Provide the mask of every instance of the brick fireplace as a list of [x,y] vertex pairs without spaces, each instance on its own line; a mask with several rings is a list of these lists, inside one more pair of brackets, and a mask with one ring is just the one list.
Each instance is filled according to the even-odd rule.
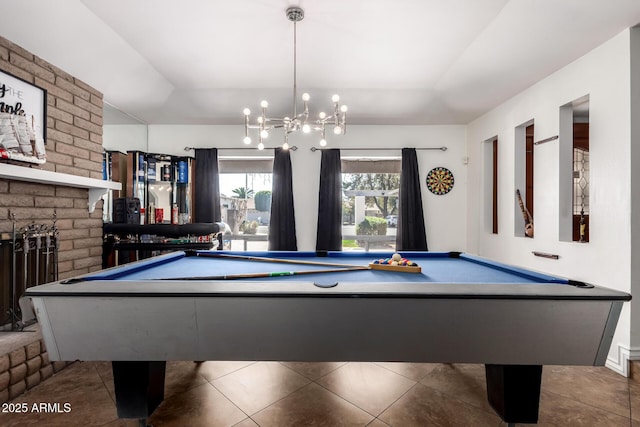
[[[11,235],[14,225],[11,219],[13,214],[19,228],[31,223],[49,224],[55,212],[59,233],[58,272],[61,279],[101,269],[102,239],[102,203],[98,201],[93,212],[89,211],[90,185],[79,184],[73,180],[65,181],[69,174],[92,181],[102,179],[102,152],[103,99],[100,92],[50,63],[0,36],[0,69],[47,90],[46,145],[47,160],[43,165],[33,167],[49,172],[34,180],[30,175],[14,178],[6,171],[14,170],[1,163],[0,176],[0,235]],[[23,332],[0,332],[0,403],[12,399],[50,376],[57,370],[65,366],[67,362],[50,363],[38,327],[34,326]],[[28,168],[29,164],[13,163],[18,167]],[[8,313],[0,313],[4,325]],[[0,286],[6,287],[6,280],[0,280]],[[0,265],[5,265],[5,259],[0,261]],[[0,252],[5,257],[7,252]],[[8,290],[0,288],[3,293]]]

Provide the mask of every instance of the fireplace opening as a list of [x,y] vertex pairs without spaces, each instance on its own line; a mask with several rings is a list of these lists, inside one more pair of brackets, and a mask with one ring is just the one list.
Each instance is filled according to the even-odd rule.
[[59,235],[55,213],[50,223],[31,223],[22,227],[17,227],[17,219],[12,214],[13,228],[11,233],[0,233],[0,315],[0,330],[21,330],[35,321],[28,302],[21,299],[26,289],[30,287],[58,280],[58,261]]

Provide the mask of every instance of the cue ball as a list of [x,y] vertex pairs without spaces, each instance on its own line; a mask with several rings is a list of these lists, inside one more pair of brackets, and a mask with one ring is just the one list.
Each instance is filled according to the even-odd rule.
[[402,260],[402,258],[400,254],[398,253],[396,253],[392,255],[392,260],[398,262]]

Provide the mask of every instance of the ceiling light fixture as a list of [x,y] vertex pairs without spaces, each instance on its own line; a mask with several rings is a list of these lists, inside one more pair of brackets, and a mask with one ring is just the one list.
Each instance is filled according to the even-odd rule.
[[256,124],[250,124],[250,116],[251,112],[249,108],[244,108],[245,124],[245,131],[244,144],[251,144],[251,139],[249,135],[249,129],[257,129],[259,140],[258,149],[264,149],[263,140],[269,137],[269,132],[275,128],[283,128],[284,138],[283,149],[288,149],[288,134],[300,130],[304,133],[309,133],[313,130],[321,132],[320,146],[326,146],[325,127],[333,126],[333,133],[340,136],[346,132],[346,119],[347,105],[339,105],[339,98],[337,94],[332,96],[333,108],[333,114],[328,114],[320,112],[317,119],[310,118],[308,104],[311,96],[307,93],[302,94],[303,108],[301,113],[297,113],[296,50],[297,46],[296,37],[296,23],[304,19],[304,12],[302,8],[296,7],[289,7],[286,11],[286,16],[294,25],[294,30],[293,109],[293,117],[273,118],[267,117],[268,102],[264,100],[260,103],[261,115],[257,117]]

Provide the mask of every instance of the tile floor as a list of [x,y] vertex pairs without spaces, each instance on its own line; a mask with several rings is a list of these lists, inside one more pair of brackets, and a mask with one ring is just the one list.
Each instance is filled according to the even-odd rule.
[[[301,426],[367,426],[374,427],[397,426],[505,426],[487,403],[483,365],[457,364],[363,363],[208,362],[168,362],[164,400],[148,421],[154,427],[170,426],[191,427],[199,426],[274,427]],[[640,427],[640,383],[625,378],[605,368],[548,366],[544,367],[539,426],[621,426]],[[111,370],[109,362],[77,362],[9,403],[14,404],[26,403],[30,410],[23,414],[0,412],[0,426],[88,426],[133,427],[138,425],[136,420],[117,419]],[[68,413],[35,412],[33,404],[50,403],[71,404]]]

